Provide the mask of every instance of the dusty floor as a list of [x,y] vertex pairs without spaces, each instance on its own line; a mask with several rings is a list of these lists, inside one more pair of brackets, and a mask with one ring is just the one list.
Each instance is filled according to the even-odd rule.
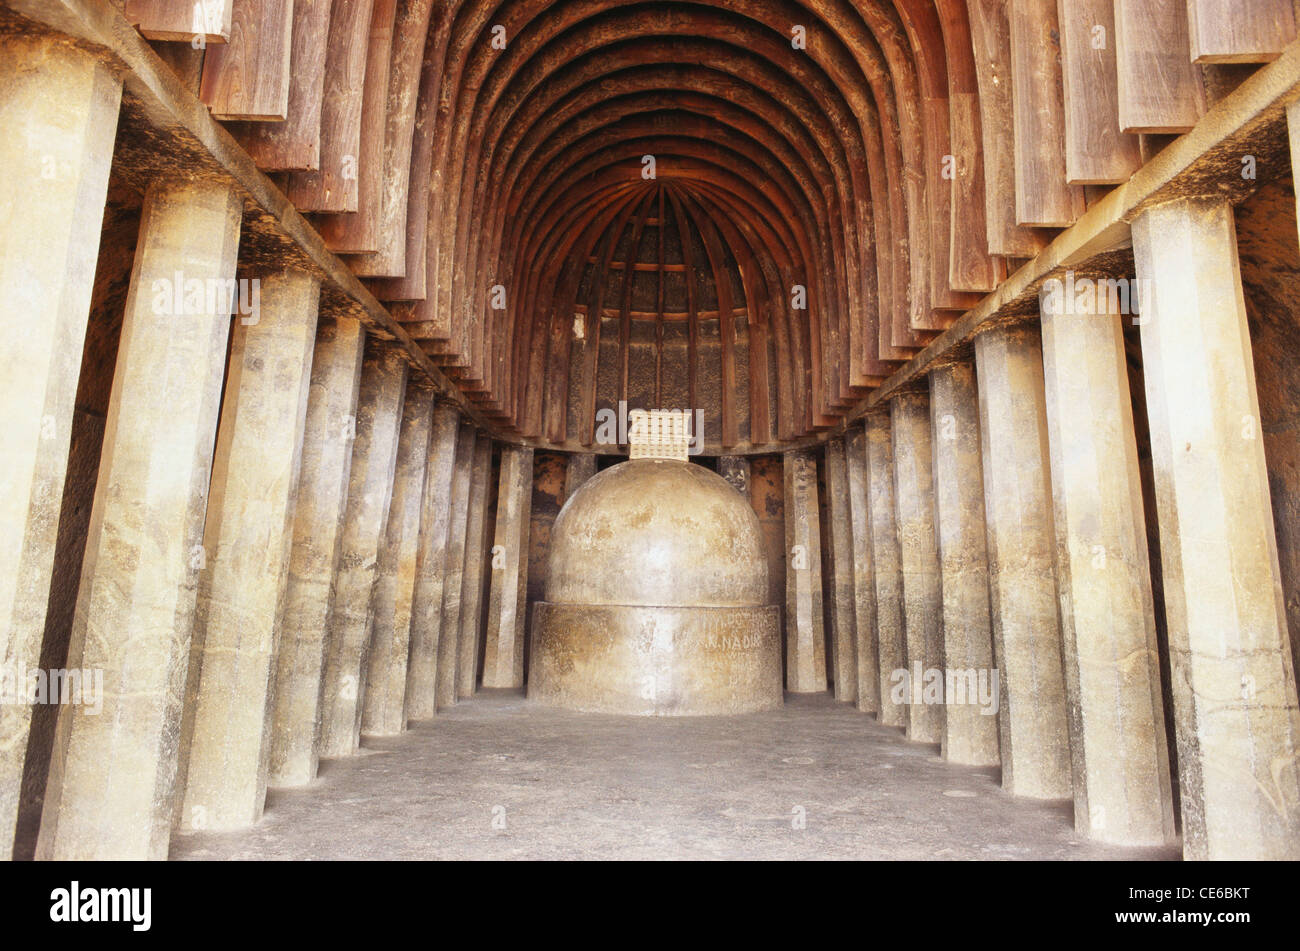
[[322,763],[321,777],[309,788],[271,791],[264,820],[246,832],[181,836],[172,841],[174,859],[963,859],[971,858],[1086,859],[1177,858],[1178,852],[1100,847],[1074,835],[1070,804],[1016,800],[999,790],[996,770],[951,766],[937,758],[937,748],[907,743],[898,732],[824,696],[789,697],[783,711],[730,718],[656,719],[575,714],[531,706],[517,693],[492,691],[463,702],[399,738],[366,738],[361,756]]

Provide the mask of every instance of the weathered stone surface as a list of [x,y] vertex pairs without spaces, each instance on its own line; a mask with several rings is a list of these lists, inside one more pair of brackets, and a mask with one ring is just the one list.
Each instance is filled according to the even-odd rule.
[[306,784],[316,777],[321,678],[334,601],[334,585],[339,559],[356,429],[356,413],[366,335],[360,322],[349,318],[320,319],[313,357],[289,566],[275,670],[268,783],[274,787]]
[[[39,666],[73,423],[81,356],[84,345],[121,94],[121,81],[96,57],[48,39],[0,37],[0,126],[6,130],[0,145],[0,205],[7,225],[0,230],[0,296],[4,301],[4,346],[0,350],[0,403],[6,420],[0,434],[0,669],[17,683]],[[8,859],[12,851],[32,708],[26,703],[0,702],[0,858]]]
[[184,281],[225,282],[234,278],[242,208],[240,196],[225,187],[158,181],[146,194],[136,261],[126,309],[75,619],[69,646],[68,667],[103,672],[102,706],[95,710],[70,705],[62,711],[47,786],[37,857],[44,859],[157,859],[166,857],[173,818],[181,711],[202,550],[203,528],[230,320],[229,311],[212,309],[206,293],[177,315],[174,298],[159,292],[180,273]]
[[907,676],[903,682],[889,681],[889,690],[905,689],[908,706],[907,738],[918,742],[941,743],[944,735],[944,703],[924,689],[944,664],[943,600],[937,540],[929,393],[908,391],[891,401],[896,523],[900,546]]
[[567,456],[564,491],[566,500],[570,497],[589,479],[597,472],[597,456],[593,454],[574,453]]
[[450,520],[445,561],[441,629],[438,650],[438,663],[435,699],[436,708],[451,706],[456,702],[457,670],[459,651],[460,622],[470,487],[477,435],[475,427],[463,422],[458,438],[450,501]]
[[1075,823],[1079,833],[1116,844],[1163,845],[1175,841],[1175,826],[1140,473],[1120,316],[1102,314],[1062,314],[1045,310],[1041,319],[1057,550],[1058,579],[1072,750]]
[[451,487],[461,415],[454,406],[440,402],[435,407],[422,504],[419,549],[413,597],[409,657],[405,705],[407,720],[426,720],[434,717],[443,596],[444,566],[449,531]]
[[1071,796],[1070,750],[1059,626],[1044,384],[1039,329],[1035,327],[997,329],[976,338],[986,522],[995,654],[1001,675],[1000,744],[1004,787],[1014,795],[1061,800]]
[[241,828],[255,823],[262,813],[266,794],[273,677],[289,558],[320,290],[318,280],[304,273],[282,272],[262,279],[260,313],[235,322],[215,454],[203,542],[205,565],[200,576],[181,737],[177,827],[182,830]]
[[652,715],[691,715],[737,713],[781,706],[779,607],[762,605],[767,593],[766,566],[758,520],[747,501],[724,480],[703,467],[673,460],[636,459],[602,471],[568,501],[555,523],[545,601],[535,606],[529,697],[580,710]]
[[321,723],[316,752],[322,758],[352,755],[359,746],[362,697],[368,671],[369,644],[373,626],[373,591],[377,577],[379,553],[386,531],[395,475],[400,425],[407,381],[407,364],[395,349],[376,345],[367,352],[363,365],[349,487],[321,689]]
[[1133,221],[1134,250],[1138,276],[1153,288],[1141,329],[1152,446],[1176,722],[1177,758],[1185,856],[1197,859],[1300,859],[1300,717],[1259,420],[1259,410],[1231,208],[1217,201],[1179,201],[1150,209]]
[[815,693],[827,690],[823,604],[822,565],[816,458],[809,451],[795,451],[784,454],[784,464],[787,570],[786,629],[786,689],[793,693]]
[[718,473],[744,497],[748,499],[750,495],[750,488],[751,470],[749,459],[743,456],[736,456],[724,455],[718,457],[717,462]]
[[853,600],[857,689],[856,706],[860,712],[876,714],[880,708],[880,673],[876,641],[877,609],[870,517],[870,504],[866,433],[862,426],[854,426],[846,435],[845,446],[851,525],[851,539],[853,563]]
[[[973,364],[963,363],[940,368],[930,373],[930,385],[936,518],[943,602],[942,620],[944,664],[947,671],[962,672],[960,683],[970,685],[965,672],[974,671],[991,685],[996,675],[999,693],[1002,685],[994,662],[977,389]],[[980,703],[965,690],[961,697],[947,697],[942,755],[953,762],[983,766],[999,764],[998,709]]]
[[869,490],[869,509],[877,615],[876,634],[880,692],[879,720],[884,725],[906,727],[908,720],[906,698],[898,696],[892,685],[897,682],[896,673],[905,670],[906,648],[903,606],[902,560],[896,524],[893,451],[889,413],[877,412],[867,416],[866,429]]
[[844,440],[831,440],[825,446],[826,487],[828,507],[829,541],[831,548],[832,579],[828,588],[834,598],[828,615],[831,622],[830,643],[833,651],[831,667],[834,678],[834,695],[837,700],[856,703],[858,671],[856,652],[856,626],[855,581],[852,536],[852,526],[845,445]]
[[778,709],[782,706],[779,607],[714,607],[574,605],[539,602],[535,608],[528,694],[529,700],[586,712],[663,716],[724,715]]
[[483,687],[522,687],[524,683],[524,645],[525,595],[527,583],[528,530],[531,505],[533,450],[520,447],[504,447],[501,456],[496,524],[492,554],[492,572],[489,596],[483,679]]
[[361,728],[364,734],[397,735],[406,729],[405,703],[413,600],[419,551],[419,529],[434,407],[434,392],[431,388],[408,385],[402,412],[392,499],[383,544],[379,553],[378,573],[373,594],[374,616]]
[[477,670],[484,601],[483,587],[485,566],[490,557],[487,544],[489,536],[486,514],[492,467],[492,438],[481,433],[476,443],[472,467],[465,551],[456,686],[457,698],[469,698],[474,694],[478,674]]

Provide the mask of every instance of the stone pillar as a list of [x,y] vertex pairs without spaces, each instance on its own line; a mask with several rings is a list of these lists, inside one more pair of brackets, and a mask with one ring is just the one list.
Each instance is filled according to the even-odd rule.
[[293,528],[293,538],[276,661],[272,709],[268,783],[275,787],[307,784],[316,776],[320,691],[326,641],[332,618],[334,583],[340,557],[343,521],[349,485],[365,334],[359,321],[344,317],[320,319],[314,350]]
[[222,406],[203,541],[204,567],[201,571],[181,734],[177,827],[185,831],[234,829],[254,824],[262,814],[266,789],[272,677],[288,563],[320,289],[318,280],[306,273],[282,272],[261,280],[259,314],[236,320]]
[[831,668],[834,676],[834,696],[838,700],[856,704],[858,671],[856,649],[853,542],[852,535],[852,520],[844,439],[835,439],[825,445],[826,485],[833,578],[830,587],[834,601],[830,613],[832,628],[831,644],[833,652]]
[[786,648],[787,654],[786,689],[793,693],[814,693],[827,691],[827,677],[825,651],[820,526],[816,459],[811,452],[801,450],[784,453],[784,461],[787,573]]
[[1121,318],[1104,314],[1064,314],[1044,307],[1041,323],[1057,550],[1058,579],[1072,755],[1076,831],[1117,845],[1165,845],[1176,838],[1142,491]]
[[878,714],[880,709],[880,674],[876,641],[877,612],[870,518],[866,433],[863,427],[855,426],[846,433],[845,446],[851,526],[853,569],[853,602],[857,675],[857,709],[865,713]]
[[492,465],[492,439],[481,433],[476,443],[470,482],[469,504],[462,587],[461,617],[457,666],[456,690],[458,698],[472,698],[477,684],[477,671],[483,603],[483,585],[485,564],[488,557],[486,512]]
[[1001,678],[994,661],[980,436],[978,394],[973,364],[965,363],[938,368],[930,373],[935,509],[941,571],[943,644],[945,672],[957,695],[947,697],[942,755],[947,760],[968,765],[992,766],[999,765],[998,710],[1001,694]]
[[1152,292],[1143,307],[1142,345],[1151,433],[1174,698],[1184,853],[1194,859],[1300,859],[1300,716],[1271,507],[1253,365],[1231,207],[1218,201],[1179,201],[1148,210],[1132,223],[1137,273]]
[[533,449],[509,446],[502,449],[496,524],[493,549],[483,678],[482,685],[487,688],[518,688],[524,685],[524,648],[529,530],[531,508]]
[[374,735],[397,735],[406,729],[405,702],[413,599],[419,550],[419,532],[434,406],[434,391],[426,386],[408,385],[402,414],[392,498],[382,547],[379,553],[378,572],[373,595],[374,616],[363,708],[361,732]]
[[750,496],[750,464],[747,457],[732,455],[718,456],[717,465],[717,472],[747,500]]
[[41,859],[165,859],[174,812],[178,740],[202,548],[203,528],[231,312],[207,292],[184,298],[171,283],[177,278],[205,289],[234,279],[242,208],[240,196],[227,187],[159,180],[146,191],[137,250],[125,312],[67,662],[69,668],[103,672],[102,704],[96,707],[68,706],[61,711],[47,785],[37,855]]
[[944,735],[944,661],[942,585],[937,544],[930,403],[927,392],[907,392],[891,400],[891,423],[894,457],[896,522],[900,549],[903,592],[903,615],[906,649],[908,720],[907,737],[916,742],[942,743]]
[[877,616],[876,635],[880,693],[879,721],[886,726],[905,727],[908,722],[905,682],[900,682],[900,672],[905,672],[906,660],[903,609],[902,561],[896,522],[894,491],[894,464],[889,412],[879,411],[866,416],[869,526],[871,540]]
[[412,606],[410,645],[405,704],[407,720],[427,720],[434,716],[444,582],[444,568],[450,518],[451,490],[460,420],[459,411],[449,403],[438,403],[435,407],[426,471],[421,516],[419,549]]
[[377,576],[379,552],[385,538],[395,476],[399,433],[408,372],[404,356],[394,348],[374,345],[365,355],[358,404],[356,430],[348,495],[343,524],[340,561],[335,581],[334,599],[321,688],[321,707],[317,754],[319,758],[335,758],[355,754],[359,744],[361,714],[373,620],[373,592]]
[[[0,350],[0,403],[5,417],[0,432],[0,665],[0,675],[18,683],[39,665],[80,368],[121,96],[121,81],[94,56],[54,40],[10,36],[0,39],[0,129],[0,203],[7,223],[0,230],[0,296],[4,301],[4,345]],[[0,701],[0,859],[10,858],[30,725],[30,705]]]
[[1040,334],[1037,326],[995,329],[976,338],[987,544],[995,656],[1001,674],[999,727],[1003,787],[1013,794],[1046,799],[1065,799],[1071,797],[1070,752],[1055,573],[1055,550]]
[[450,501],[450,518],[445,563],[441,631],[439,642],[435,700],[436,709],[454,705],[456,697],[462,591],[467,532],[470,488],[477,435],[475,427],[463,420],[458,438]]
[[566,467],[565,490],[565,500],[571,497],[579,487],[597,473],[597,456],[593,454],[574,454],[568,455]]

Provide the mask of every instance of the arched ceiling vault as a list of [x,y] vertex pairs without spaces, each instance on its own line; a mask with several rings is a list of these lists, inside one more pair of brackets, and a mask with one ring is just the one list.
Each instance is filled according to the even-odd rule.
[[[1080,24],[1057,23],[1055,2],[1012,5],[1002,0],[653,0],[318,0],[295,7],[286,139],[303,133],[303,104],[320,103],[315,131],[320,167],[267,158],[265,121],[231,125],[265,170],[287,173],[287,192],[446,374],[502,433],[572,449],[594,444],[596,412],[625,401],[704,410],[706,444],[719,450],[771,448],[830,429],[901,365],[1005,279],[1009,263],[1035,254],[1084,207],[1082,191],[1065,174],[1066,143],[1029,154],[1029,175],[1011,145],[1033,132],[1063,136],[1064,119],[1088,115],[1092,101],[1061,102],[1060,45]],[[352,203],[319,198],[337,155],[358,157]],[[219,80],[249,50],[229,49],[203,65],[203,90],[226,89]],[[228,47],[268,42],[269,32],[237,20]],[[1115,155],[1136,153],[1135,136],[1120,136]],[[1136,168],[1131,163],[1108,180],[1121,181]]]
[[[985,280],[954,290],[950,278],[950,195],[941,174],[949,150],[948,93],[973,94],[974,68],[963,2],[799,3],[770,0],[717,0],[701,3],[518,0],[451,4],[431,11],[414,140],[412,190],[428,180],[422,227],[408,225],[403,275],[380,287],[449,375],[503,425],[522,435],[568,445],[592,445],[597,409],[644,397],[705,411],[707,438],[722,448],[791,440],[825,428],[985,290],[994,287],[995,262],[977,261]],[[652,232],[683,257],[670,265],[636,245]],[[676,287],[678,266],[685,271],[686,307],[659,301],[665,286]],[[670,313],[685,313],[685,346],[678,346]],[[641,298],[652,266],[657,296],[650,307]],[[947,43],[963,50],[950,70]],[[732,271],[745,303],[734,307]]]

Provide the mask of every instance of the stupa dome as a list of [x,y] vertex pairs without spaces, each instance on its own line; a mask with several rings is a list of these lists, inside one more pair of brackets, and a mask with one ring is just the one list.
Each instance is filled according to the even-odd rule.
[[698,465],[658,459],[636,459],[611,467],[586,482],[564,506],[554,525],[546,597],[547,602],[564,603],[718,607],[763,605],[767,590],[767,569],[757,516],[741,495],[719,475]]
[[783,703],[778,606],[766,605],[767,571],[757,516],[736,490],[716,473],[691,463],[664,459],[636,459],[614,466],[589,480],[566,503],[553,526],[546,600],[535,604],[528,696],[533,700],[577,710],[648,715],[726,714],[777,708]]

